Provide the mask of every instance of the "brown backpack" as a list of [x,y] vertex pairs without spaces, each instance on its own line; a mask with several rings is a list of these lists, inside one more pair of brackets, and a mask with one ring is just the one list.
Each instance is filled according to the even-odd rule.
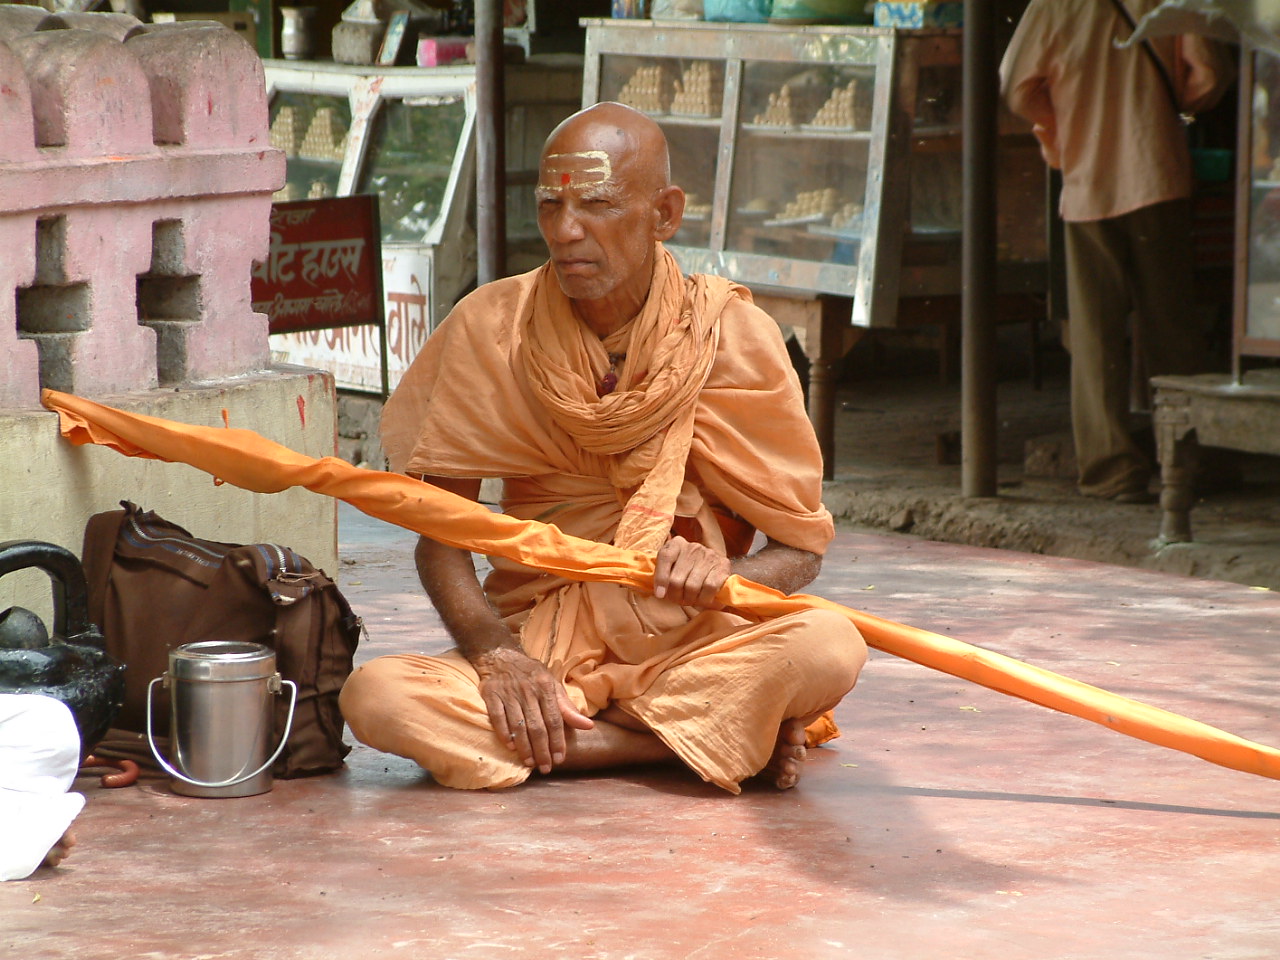
[[[263,644],[275,650],[279,674],[299,686],[295,716],[288,742],[273,768],[273,775],[286,779],[339,769],[351,747],[345,743],[337,696],[351,671],[361,623],[331,578],[289,548],[270,544],[238,545],[197,539],[181,527],[123,500],[122,509],[92,516],[85,527],[83,561],[88,582],[90,620],[101,627],[107,651],[126,665],[124,703],[114,725],[119,730],[141,732],[146,730],[147,691],[150,681],[167,673],[169,651],[182,644],[210,640],[244,641]],[[158,694],[152,704],[154,731],[168,731],[168,702]],[[278,696],[274,711],[277,736],[284,729],[288,700]]]

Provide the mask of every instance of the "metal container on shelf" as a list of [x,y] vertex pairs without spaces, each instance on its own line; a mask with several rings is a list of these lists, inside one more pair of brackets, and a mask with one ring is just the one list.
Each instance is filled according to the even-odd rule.
[[315,51],[315,31],[314,24],[317,8],[308,6],[279,8],[282,20],[280,47],[283,58],[291,60],[304,60],[313,58]]

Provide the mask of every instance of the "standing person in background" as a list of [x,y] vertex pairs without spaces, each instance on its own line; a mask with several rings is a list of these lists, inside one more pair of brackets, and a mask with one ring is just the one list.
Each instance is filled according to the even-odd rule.
[[1160,0],[1031,0],[1007,49],[1000,71],[1002,92],[1012,110],[1032,123],[1046,162],[1063,173],[1060,213],[1065,223],[1068,299],[1067,346],[1071,356],[1071,406],[1079,491],[1087,496],[1127,503],[1150,502],[1151,462],[1134,441],[1129,428],[1130,362],[1125,329],[1131,311],[1135,320],[1134,338],[1147,376],[1205,373],[1209,337],[1194,309],[1191,227],[1192,167],[1183,115],[1211,108],[1234,76],[1224,47],[1196,35],[1154,38],[1149,51],[1140,44],[1121,49],[1134,27]]

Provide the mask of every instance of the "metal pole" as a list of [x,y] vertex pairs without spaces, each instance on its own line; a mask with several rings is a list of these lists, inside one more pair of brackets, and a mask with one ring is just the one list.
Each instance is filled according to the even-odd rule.
[[475,0],[476,82],[477,86],[476,153],[477,283],[484,284],[505,276],[506,226],[505,203],[505,106],[503,28],[503,0]]
[[995,37],[995,5],[991,0],[965,0],[963,42],[963,147],[962,336],[962,494],[967,497],[987,497],[996,495],[997,480],[995,348],[996,344],[995,245],[996,109],[999,92]]

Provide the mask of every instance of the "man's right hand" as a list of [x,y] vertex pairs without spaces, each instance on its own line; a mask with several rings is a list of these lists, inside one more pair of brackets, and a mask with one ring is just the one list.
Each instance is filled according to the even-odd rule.
[[591,729],[595,723],[572,704],[563,686],[542,663],[516,648],[503,646],[474,656],[470,661],[480,677],[479,688],[497,736],[512,747],[526,766],[536,766],[544,775],[565,759],[567,748],[565,726],[581,730]]
[[[489,605],[481,587],[470,552],[421,537],[415,551],[415,561],[420,580],[463,656],[472,664],[479,676],[479,689],[497,736],[517,753],[524,764],[546,773],[565,759],[567,750],[565,726],[582,730],[592,729],[594,722],[574,707],[561,683],[541,663],[517,647],[508,628]],[[473,501],[479,499],[480,479],[424,476],[420,479]]]

